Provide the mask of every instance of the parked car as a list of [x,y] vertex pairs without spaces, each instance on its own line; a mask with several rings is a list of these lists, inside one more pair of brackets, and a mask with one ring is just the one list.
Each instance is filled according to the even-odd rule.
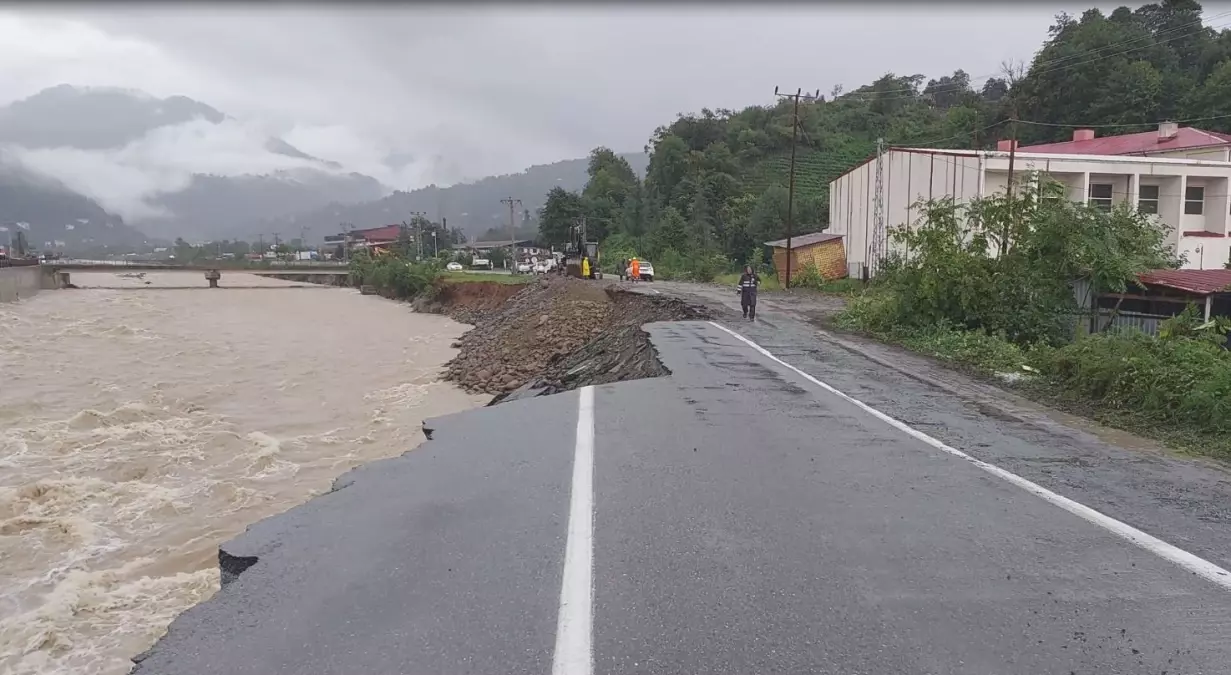
[[534,272],[537,274],[547,274],[550,270],[550,266],[545,262],[538,262],[534,267]]
[[516,265],[515,271],[520,274],[530,274],[533,270],[533,266],[528,262],[521,262]]
[[447,271],[455,272],[462,271],[463,267],[460,263],[456,262],[449,262],[446,266]]
[[[642,260],[643,261],[639,261],[639,280],[652,282],[654,277],[654,268],[650,262]],[[631,277],[631,265],[625,269],[625,277]]]
[[471,267],[475,269],[485,269],[490,270],[494,269],[494,265],[490,259],[478,258],[473,258]]

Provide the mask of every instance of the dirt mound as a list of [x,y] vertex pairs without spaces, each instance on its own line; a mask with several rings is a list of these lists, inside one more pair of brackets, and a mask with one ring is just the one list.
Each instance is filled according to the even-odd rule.
[[481,282],[441,283],[436,292],[430,299],[420,298],[415,300],[412,305],[416,311],[427,313],[438,313],[447,314],[459,322],[474,325],[502,306],[508,299],[524,289],[524,285],[502,284],[497,282],[479,281]]
[[[568,278],[545,278],[521,288],[497,307],[491,307],[495,300],[464,302],[455,306],[443,302],[443,308],[452,318],[475,325],[458,343],[461,353],[447,365],[446,378],[470,391],[500,395],[493,403],[512,397],[518,398],[553,393],[583,386],[666,374],[641,326],[652,321],[706,318],[703,310],[666,296],[647,296],[611,289],[599,283]],[[455,297],[478,297],[479,291],[468,291]]]

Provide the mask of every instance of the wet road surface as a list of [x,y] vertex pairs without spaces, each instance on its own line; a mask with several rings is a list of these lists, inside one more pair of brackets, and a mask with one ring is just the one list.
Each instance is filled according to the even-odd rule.
[[[371,464],[346,476],[337,491],[258,525],[224,548],[230,555],[257,561],[209,601],[183,614],[136,670],[139,674],[524,673],[809,673],[856,674],[1225,673],[1231,660],[1231,591],[1157,554],[908,433],[764,354],[712,323],[682,322],[647,326],[671,376],[504,404],[434,420],[433,440],[403,457]],[[802,370],[829,368],[833,386],[962,451],[979,449],[1024,458],[1064,454],[1057,441],[1036,430],[1034,441],[933,392],[917,403],[919,383],[890,388],[882,371],[804,347],[804,331],[766,314],[763,324],[733,325]],[[1186,514],[1175,529],[1135,526],[1222,565],[1227,553],[1220,540],[1227,528]],[[594,470],[574,476],[574,464],[588,457]],[[1148,493],[1138,496],[1136,510],[1147,511]]]

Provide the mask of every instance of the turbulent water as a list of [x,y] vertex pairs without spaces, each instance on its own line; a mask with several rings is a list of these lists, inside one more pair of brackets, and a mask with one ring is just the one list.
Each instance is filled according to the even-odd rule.
[[46,292],[17,304],[0,304],[0,675],[126,674],[132,657],[152,644],[177,614],[218,589],[217,545],[255,521],[287,509],[327,489],[334,477],[366,461],[400,454],[421,441],[420,420],[472,407],[480,401],[436,380],[439,366],[455,352],[449,346],[465,328],[443,317],[414,314],[402,305],[343,289],[311,287],[252,276],[224,274],[223,285],[246,287],[209,291],[201,274],[160,272],[137,279],[108,274],[73,274],[76,285],[120,287]]

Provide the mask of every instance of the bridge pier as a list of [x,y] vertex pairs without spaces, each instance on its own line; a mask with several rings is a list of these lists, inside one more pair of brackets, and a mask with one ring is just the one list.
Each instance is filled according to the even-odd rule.
[[219,288],[219,280],[221,275],[219,270],[210,270],[205,273],[205,277],[209,284],[209,288]]
[[42,267],[40,285],[42,290],[57,290],[71,287],[70,273],[68,272],[53,268]]

